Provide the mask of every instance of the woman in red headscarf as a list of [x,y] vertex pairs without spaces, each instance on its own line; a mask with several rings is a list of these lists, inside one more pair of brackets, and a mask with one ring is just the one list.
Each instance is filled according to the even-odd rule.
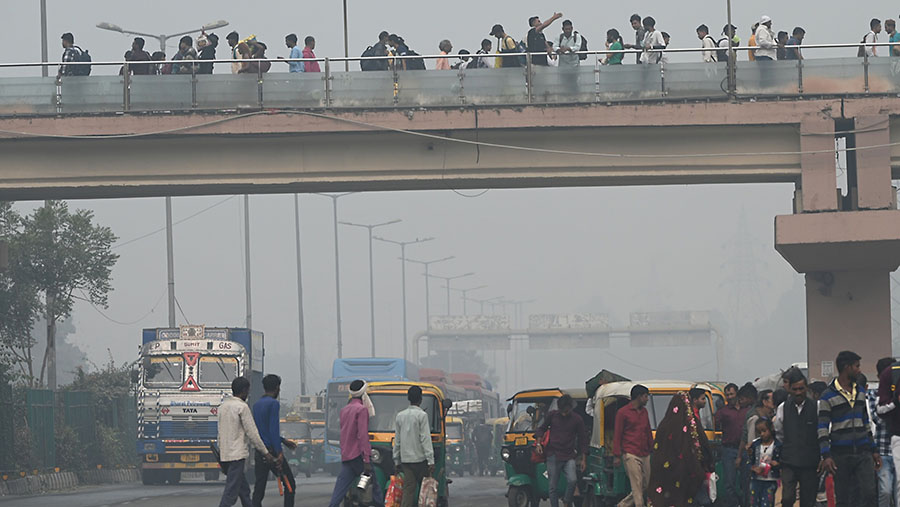
[[687,392],[679,392],[673,396],[663,419],[658,426],[651,459],[650,487],[648,493],[648,505],[656,507],[682,507],[692,505],[701,505],[697,500],[700,490],[707,487],[708,472],[712,469],[713,462],[708,441],[691,405]]

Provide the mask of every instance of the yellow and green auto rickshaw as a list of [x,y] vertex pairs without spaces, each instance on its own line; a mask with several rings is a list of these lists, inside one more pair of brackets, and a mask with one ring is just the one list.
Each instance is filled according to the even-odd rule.
[[374,477],[382,487],[382,492],[386,492],[390,477],[398,471],[393,459],[394,424],[397,414],[410,406],[406,395],[411,386],[419,386],[423,392],[423,399],[421,407],[429,417],[435,460],[434,478],[438,480],[438,506],[447,507],[449,500],[449,495],[446,468],[446,427],[445,423],[446,413],[452,404],[450,400],[444,398],[441,390],[432,384],[416,382],[396,381],[392,382],[370,382],[367,392],[375,408],[375,416],[369,420],[369,437],[372,448],[371,461],[373,463]]
[[314,470],[312,437],[311,432],[311,423],[296,416],[289,415],[280,420],[280,428],[283,436],[288,439],[292,440],[298,444],[295,449],[284,448],[285,457],[293,470],[304,473],[308,479]]
[[448,472],[453,473],[459,476],[463,476],[467,471],[472,476],[475,472],[475,462],[474,449],[472,445],[470,431],[467,424],[467,421],[462,418],[450,416],[446,418],[446,434],[447,462]]
[[[646,386],[651,394],[647,408],[652,431],[655,437],[656,429],[663,418],[670,402],[676,393],[698,387],[707,391],[707,405],[700,412],[700,420],[714,453],[718,454],[718,448],[721,442],[721,433],[715,431],[714,415],[717,407],[724,398],[723,392],[717,386],[706,383],[695,383],[684,381],[672,381],[651,380],[636,382],[614,382],[605,384],[599,387],[590,401],[593,420],[587,470],[585,474],[586,492],[582,507],[590,507],[602,505],[614,505],[630,493],[630,484],[623,465],[615,466],[612,449],[615,425],[615,417],[618,410],[629,403],[631,390],[637,383]],[[721,477],[722,471],[716,470]]]
[[[508,400],[509,425],[505,434],[501,457],[505,463],[508,489],[507,498],[509,507],[520,507],[537,506],[541,500],[549,499],[549,477],[545,463],[533,464],[531,458],[534,447],[534,433],[542,424],[547,413],[557,409],[557,400],[565,394],[571,395],[576,404],[574,412],[583,418],[588,432],[592,426],[591,418],[586,413],[587,394],[584,387],[573,389],[549,388],[524,391],[518,393]],[[566,486],[566,479],[563,474],[557,487],[562,491]],[[576,487],[576,495],[580,496],[580,490]],[[581,498],[576,498],[576,505],[581,502]]]

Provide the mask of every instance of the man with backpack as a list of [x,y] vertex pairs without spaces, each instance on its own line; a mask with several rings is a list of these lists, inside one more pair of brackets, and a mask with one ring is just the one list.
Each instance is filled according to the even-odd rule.
[[[388,47],[390,33],[386,31],[382,31],[378,37],[379,40],[374,45],[370,46],[362,53],[362,57],[388,56]],[[367,71],[388,70],[388,59],[360,60],[360,66],[362,71]]]
[[[861,44],[874,44],[878,42],[877,36],[882,30],[882,25],[880,20],[874,17],[870,22],[870,30],[864,37]],[[865,56],[872,57],[878,57],[878,48],[875,46],[860,46],[858,53],[859,57]]]
[[522,66],[520,59],[515,53],[519,53],[523,52],[517,43],[511,36],[507,35],[502,25],[495,23],[489,35],[498,38],[497,48],[499,53],[506,54],[510,54],[510,56],[505,56],[499,59],[498,67],[502,68],[517,67]]
[[565,20],[562,24],[563,33],[560,34],[556,51],[559,55],[559,67],[579,67],[581,59],[586,59],[587,55],[581,55],[576,53],[579,51],[587,51],[586,39],[573,29],[573,24],[571,20]]
[[698,38],[702,41],[702,48],[707,50],[702,52],[703,63],[713,63],[717,62],[717,58],[716,43],[712,36],[709,33],[708,25],[702,24],[696,30]]
[[[737,29],[734,25],[726,24],[723,28],[722,33],[723,37],[718,40],[716,45],[719,49],[717,51],[717,61],[727,63],[729,60],[729,37],[731,40],[731,46],[732,48],[740,46],[741,39],[737,34]],[[735,60],[736,58],[736,52],[735,54]]]
[[[74,44],[74,37],[72,33],[67,32],[61,36],[62,46],[64,50],[61,61],[65,63],[70,62],[90,62],[91,59],[87,51],[83,50]],[[84,76],[89,75],[91,69],[90,65],[60,65],[58,72],[58,77],[65,76]]]

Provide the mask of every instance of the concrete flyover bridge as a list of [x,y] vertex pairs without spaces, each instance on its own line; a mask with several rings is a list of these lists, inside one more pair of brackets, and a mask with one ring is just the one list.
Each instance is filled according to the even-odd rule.
[[[809,363],[813,378],[825,376],[838,349],[852,348],[866,358],[866,366],[891,353],[890,274],[900,263],[900,218],[891,181],[900,173],[900,86],[892,62],[847,58],[739,64],[733,86],[723,86],[729,72],[724,64],[686,64],[605,66],[585,64],[574,70],[536,67],[450,71],[331,72],[311,74],[117,76],[0,78],[0,199],[93,198],[216,194],[386,190],[788,182],[795,183],[794,214],[775,218],[775,247],[797,271],[806,274]],[[846,139],[848,195],[841,195],[835,180],[836,139]]]

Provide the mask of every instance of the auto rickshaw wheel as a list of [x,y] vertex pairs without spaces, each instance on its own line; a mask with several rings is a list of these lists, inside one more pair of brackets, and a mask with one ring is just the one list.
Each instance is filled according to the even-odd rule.
[[599,502],[596,496],[592,494],[587,494],[582,496],[581,507],[599,507]]
[[510,486],[507,496],[508,500],[508,507],[530,507],[532,503],[532,495],[529,488],[521,486]]

